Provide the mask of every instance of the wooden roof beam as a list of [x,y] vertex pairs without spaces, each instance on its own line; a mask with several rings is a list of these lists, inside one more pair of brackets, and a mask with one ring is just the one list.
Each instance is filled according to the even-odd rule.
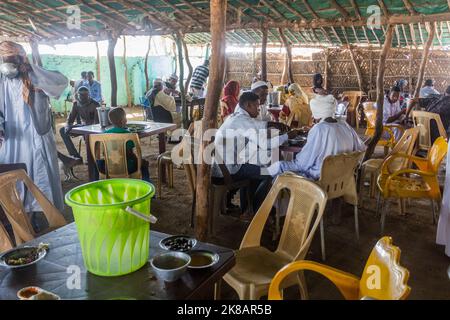
[[411,0],[403,0],[404,5],[407,9],[411,15],[417,15],[417,13],[415,9],[414,8],[414,7],[410,1]]
[[266,18],[271,21],[275,21],[275,20],[272,16],[258,10],[257,10],[255,6],[250,5],[244,1],[240,0],[236,0],[237,4],[238,2],[239,6],[241,6],[246,9],[250,9],[255,12],[259,14],[260,14]]
[[338,11],[344,18],[348,18],[349,17],[349,13],[335,0],[329,0],[332,7]]
[[291,13],[295,15],[301,19],[306,20],[306,17],[301,13],[294,8],[290,3],[286,1],[287,2],[280,2],[280,4],[284,7]]
[[383,14],[385,17],[389,17],[389,13],[387,8],[383,0],[378,0],[379,5],[383,12]]
[[110,21],[115,21],[114,27],[111,29],[116,29],[117,31],[117,24],[120,24],[123,28],[127,28],[130,26],[129,23],[128,18],[121,13],[117,10],[106,5],[96,0],[92,0],[93,3],[116,13],[120,18],[114,16],[109,13],[102,10],[96,8],[96,7],[89,3],[85,0],[81,0],[83,5],[98,13],[102,18],[107,18],[112,20]]
[[350,0],[350,2],[353,8],[358,19],[361,19],[362,17],[358,6],[355,0]]
[[320,18],[317,13],[316,13],[308,2],[308,0],[303,0],[303,3],[307,9],[310,13],[311,14],[312,14],[315,19],[320,19]]
[[[109,23],[99,20],[95,15],[88,12],[84,10],[85,11],[81,11],[81,13],[86,15],[94,19],[96,23],[102,24],[105,29],[108,28],[113,28]],[[64,3],[69,6],[73,6],[74,5],[66,0],[58,0]]]
[[262,4],[263,4],[270,9],[269,10],[273,11],[278,18],[281,19],[286,19],[282,13],[273,5],[267,1],[265,0],[260,0]]

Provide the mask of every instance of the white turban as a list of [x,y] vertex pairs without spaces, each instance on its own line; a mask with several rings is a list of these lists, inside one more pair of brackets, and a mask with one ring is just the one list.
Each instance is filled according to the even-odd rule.
[[331,95],[315,95],[315,96],[310,102],[310,107],[312,114],[315,119],[324,119],[329,117],[333,117],[335,116],[336,104],[336,99]]

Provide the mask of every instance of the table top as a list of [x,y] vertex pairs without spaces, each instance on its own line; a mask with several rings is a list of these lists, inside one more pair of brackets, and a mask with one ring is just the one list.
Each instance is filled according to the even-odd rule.
[[[144,130],[137,132],[139,137],[143,137],[157,134],[166,132],[167,131],[176,129],[176,124],[170,123],[163,123],[148,121],[129,121],[128,124],[139,124],[148,126]],[[90,125],[73,127],[70,132],[71,134],[80,135],[99,134],[103,133],[112,126],[102,128],[99,123],[94,125]]]
[[[209,250],[219,254],[219,263],[207,269],[194,270],[190,269],[177,281],[168,283],[156,278],[155,277],[149,262],[140,269],[130,274],[117,277],[102,277],[91,274],[85,269],[75,224],[73,223],[36,239],[24,245],[36,245],[42,242],[50,244],[50,248],[46,257],[34,265],[19,269],[10,269],[0,266],[0,300],[11,299],[17,299],[17,291],[27,286],[37,286],[57,294],[63,299],[99,299],[103,300],[110,299],[162,299],[166,300],[177,299],[198,299],[231,269],[235,264],[235,258],[233,250],[206,243],[198,242],[195,248]],[[155,255],[166,251],[159,247],[159,241],[169,235],[151,230],[150,235],[150,259]],[[76,266],[80,268],[81,289],[69,289],[67,284],[73,283],[70,277],[74,275],[68,266]]]

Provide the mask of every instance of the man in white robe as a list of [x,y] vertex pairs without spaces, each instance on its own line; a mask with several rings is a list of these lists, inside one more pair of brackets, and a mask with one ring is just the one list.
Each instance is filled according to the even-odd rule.
[[309,132],[307,142],[300,153],[298,153],[295,160],[291,161],[281,161],[273,164],[267,168],[269,174],[275,177],[286,171],[291,171],[308,178],[319,180],[323,162],[327,156],[365,150],[366,146],[353,129],[344,121],[334,119],[336,106],[335,99],[330,95],[317,95],[311,100],[310,105],[313,117],[318,122]]
[[[19,163],[25,163],[28,175],[50,201],[60,210],[64,209],[63,194],[60,179],[56,145],[54,135],[52,130],[51,111],[48,97],[59,97],[68,85],[68,79],[59,72],[47,71],[34,64],[30,64],[21,45],[9,41],[0,42],[1,73],[0,78],[0,163],[4,164]],[[42,211],[42,209],[34,198],[29,192],[25,192],[22,186],[20,191],[24,202],[26,212]]]

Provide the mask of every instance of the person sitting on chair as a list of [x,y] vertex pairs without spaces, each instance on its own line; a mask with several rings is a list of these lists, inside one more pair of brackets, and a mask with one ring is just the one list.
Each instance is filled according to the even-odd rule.
[[77,96],[74,102],[72,109],[69,115],[65,126],[60,129],[60,134],[65,145],[70,155],[81,160],[81,156],[74,145],[70,135],[70,131],[75,126],[73,125],[75,121],[79,122],[78,125],[87,125],[98,124],[99,122],[97,108],[101,106],[90,97],[89,89],[84,86],[78,87]]
[[[106,130],[105,133],[112,133],[116,134],[127,133],[131,133],[131,131],[126,127],[127,123],[126,113],[124,109],[120,107],[112,109],[109,113],[109,120],[113,126],[112,128]],[[135,145],[133,141],[126,141],[126,153],[128,174],[132,174],[138,170],[137,166],[138,162],[137,156],[133,151]],[[140,169],[142,176],[142,180],[149,182],[151,182],[150,178],[149,169],[149,162],[143,158],[141,162],[142,164]],[[106,173],[105,160],[97,160],[97,165],[100,172],[104,174]]]
[[163,87],[163,83],[162,79],[158,78],[153,81],[153,87],[146,95],[147,100],[148,98],[149,104],[149,109],[159,106],[163,108],[171,113],[173,122],[179,126],[181,123],[181,115],[177,112],[176,105],[174,97],[168,95],[164,92]]
[[168,95],[175,96],[179,96],[180,94],[180,92],[176,90],[176,88],[178,81],[179,78],[178,77],[176,74],[172,74],[167,80],[164,84],[164,92]]

